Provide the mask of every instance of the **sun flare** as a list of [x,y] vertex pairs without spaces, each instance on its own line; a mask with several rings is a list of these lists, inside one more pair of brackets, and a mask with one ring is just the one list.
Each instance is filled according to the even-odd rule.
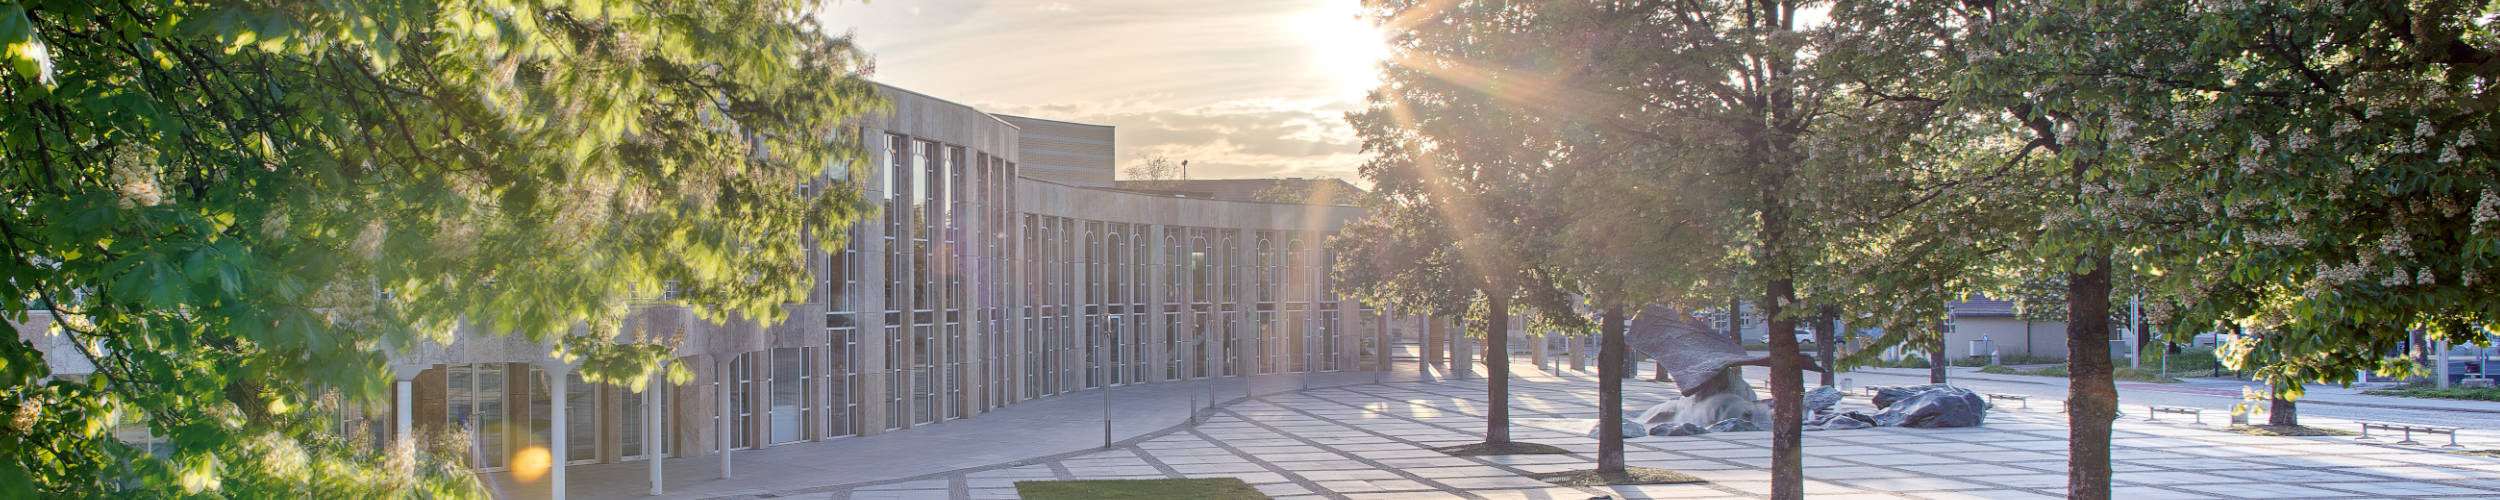
[[1359,5],[1353,2],[1329,2],[1291,16],[1288,22],[1314,49],[1316,55],[1312,59],[1312,69],[1339,89],[1354,92],[1367,91],[1378,84],[1378,64],[1389,55],[1386,38],[1378,28],[1361,16]]

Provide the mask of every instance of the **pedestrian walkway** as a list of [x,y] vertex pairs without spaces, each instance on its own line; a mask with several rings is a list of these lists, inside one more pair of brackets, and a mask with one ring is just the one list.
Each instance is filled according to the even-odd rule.
[[[670,459],[663,463],[665,498],[705,498],[844,489],[848,486],[1035,459],[1102,447],[1105,404],[1098,389],[1037,399],[981,415],[872,436],[840,438],[733,452],[732,479],[721,479],[717,455]],[[1220,402],[1318,387],[1365,384],[1400,375],[1363,372],[1300,374],[1120,386],[1112,388],[1109,409],[1114,440],[1129,440],[1187,423],[1193,403],[1204,412],[1211,396]],[[638,462],[571,466],[568,492],[581,498],[649,498],[648,463]],[[505,474],[487,477],[499,498],[545,498],[545,484],[512,484]]]
[[[1595,382],[1586,376],[1526,370],[1513,383],[1514,439],[1560,446],[1574,454],[1450,458],[1429,448],[1479,441],[1483,431],[1484,385],[1481,380],[1409,381],[1335,387],[1257,398],[1223,406],[1203,423],[1149,436],[1109,449],[839,489],[775,494],[804,498],[859,499],[1014,498],[1014,482],[1028,480],[1208,477],[1235,477],[1281,499],[1468,498],[1765,498],[1769,491],[1767,431],[1628,439],[1626,456],[1631,465],[1680,470],[1709,480],[1700,484],[1566,489],[1527,478],[1529,474],[1591,467],[1596,441],[1581,434],[1594,423]],[[2125,498],[2488,498],[2500,495],[2500,458],[2454,454],[2438,448],[2358,442],[2348,438],[2252,437],[2183,422],[2144,422],[2139,416],[2114,423],[2115,496]],[[1817,498],[2057,498],[2065,485],[2066,417],[2051,403],[2028,410],[1997,409],[1984,427],[1955,429],[1885,428],[1811,432],[1805,437],[1807,493]],[[1625,384],[1629,407],[1662,401],[1672,386],[1643,380]]]
[[[2299,400],[2303,424],[2315,426],[2354,420],[2388,421],[2467,428],[2467,438],[2500,441],[2500,402],[2396,397],[2359,394],[2367,387],[2347,388],[2332,384],[2310,384],[2307,394]],[[2178,383],[2116,382],[2123,408],[2151,404],[2198,407],[2225,415],[2231,406],[2242,402],[2242,388],[2263,389],[2260,383],[2226,378],[2190,378]],[[2066,378],[1978,373],[1975,368],[1954,367],[1948,377],[1954,384],[1982,391],[2028,394],[2034,403],[2063,401],[2068,383]],[[1855,379],[1858,385],[1896,385],[1924,383],[1930,375],[1927,369],[1862,368],[1840,375],[1845,379]],[[2357,426],[2338,424],[2337,429],[2357,430]],[[1749,376],[1761,377],[1759,369],[1748,369]]]

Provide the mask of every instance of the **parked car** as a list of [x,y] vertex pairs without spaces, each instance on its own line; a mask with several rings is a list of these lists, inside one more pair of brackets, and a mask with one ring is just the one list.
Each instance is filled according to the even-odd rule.
[[[1815,342],[1815,335],[1812,331],[1802,329],[1795,334],[1796,342],[1801,345],[1813,345]],[[1767,344],[1770,342],[1768,334],[1766,333],[1758,337],[1760,343]]]

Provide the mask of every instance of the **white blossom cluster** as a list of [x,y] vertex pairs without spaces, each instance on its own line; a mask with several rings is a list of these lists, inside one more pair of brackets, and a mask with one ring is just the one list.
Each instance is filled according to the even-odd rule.
[[163,192],[157,181],[158,168],[153,160],[157,152],[152,147],[142,144],[128,143],[116,147],[111,151],[110,166],[110,181],[120,198],[119,203],[124,208],[158,205],[164,201]]
[[2297,247],[2305,245],[2308,239],[2289,228],[2278,227],[2269,229],[2250,232],[2247,236],[2247,241],[2263,245]]
[[2285,145],[2286,149],[2291,152],[2299,152],[2315,144],[2316,139],[2308,133],[2306,129],[2294,129],[2290,136],[2286,138]]
[[2389,232],[2380,242],[2380,251],[2387,255],[2403,257],[2408,257],[2412,255],[2413,251],[2410,246],[2410,236],[2400,224]]
[[2324,290],[2361,280],[2369,274],[2368,266],[2360,262],[2350,262],[2332,267],[2324,264],[2317,265],[2315,275],[2304,292],[2304,298],[2317,298]]
[[2133,130],[2138,124],[2122,115],[2113,113],[2108,120],[2108,140],[2114,142],[2126,140],[2133,135]]
[[2405,268],[2401,266],[2395,266],[2390,270],[2390,274],[2380,281],[2381,285],[2391,287],[2395,287],[2407,285],[2412,281]]
[[2472,212],[2473,222],[2471,226],[2471,233],[2476,235],[2480,234],[2484,226],[2495,221],[2500,221],[2500,191],[2486,189],[2481,192],[2480,197]]
[[2339,137],[2345,134],[2358,130],[2359,126],[2359,122],[2347,114],[2335,124],[2330,131],[2330,137]]

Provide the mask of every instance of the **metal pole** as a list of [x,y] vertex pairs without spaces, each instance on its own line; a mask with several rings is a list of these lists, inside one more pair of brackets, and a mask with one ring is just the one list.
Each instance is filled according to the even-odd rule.
[[2124,340],[2129,348],[2130,368],[2140,368],[2140,360],[2141,346],[2137,344],[2138,332],[2142,327],[2140,296],[2131,296],[2130,305],[2130,321],[2128,325],[2127,335]]

